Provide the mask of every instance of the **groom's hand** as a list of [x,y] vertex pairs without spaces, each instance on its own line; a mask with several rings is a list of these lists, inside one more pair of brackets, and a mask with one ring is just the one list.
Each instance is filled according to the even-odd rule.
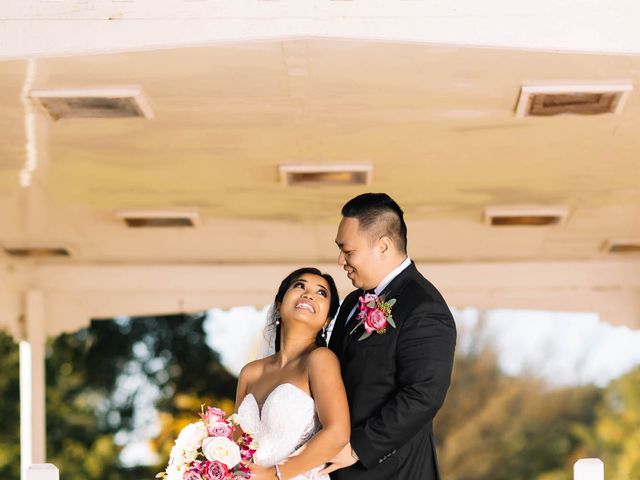
[[350,466],[354,464],[358,461],[357,455],[353,451],[350,443],[347,443],[345,446],[335,457],[330,460],[328,465],[318,473],[322,475],[328,474],[339,469],[345,468]]

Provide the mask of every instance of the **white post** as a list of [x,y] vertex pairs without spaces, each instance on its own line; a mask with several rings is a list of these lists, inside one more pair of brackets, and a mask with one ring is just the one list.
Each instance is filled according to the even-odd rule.
[[585,458],[577,461],[574,465],[574,480],[604,480],[604,464],[599,458]]
[[45,343],[46,342],[44,296],[42,292],[35,290],[29,290],[25,295],[23,340],[19,343],[20,365],[20,432],[21,454],[21,479],[28,479],[27,470],[30,465],[35,463],[40,464],[44,463],[46,455],[45,430]]
[[52,464],[35,464],[29,466],[27,470],[26,480],[59,480],[59,472],[57,468]]

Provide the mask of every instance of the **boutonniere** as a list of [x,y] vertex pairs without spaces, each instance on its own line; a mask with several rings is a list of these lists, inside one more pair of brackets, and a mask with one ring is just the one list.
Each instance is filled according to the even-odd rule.
[[396,328],[391,311],[393,306],[396,302],[395,298],[386,301],[384,296],[380,297],[378,295],[369,293],[359,297],[359,302],[357,307],[359,311],[357,318],[358,323],[350,333],[351,335],[360,324],[364,325],[365,331],[357,341],[365,340],[374,332],[380,334],[384,334],[388,324]]

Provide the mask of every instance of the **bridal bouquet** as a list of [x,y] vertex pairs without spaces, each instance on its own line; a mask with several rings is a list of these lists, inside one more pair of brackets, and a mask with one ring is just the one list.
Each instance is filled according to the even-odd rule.
[[166,480],[226,480],[249,479],[251,475],[249,468],[257,448],[256,442],[251,435],[244,433],[235,441],[233,437],[239,426],[239,420],[236,414],[227,417],[226,413],[218,408],[209,407],[205,409],[203,405],[200,421],[187,425],[180,433],[171,451],[169,463],[165,471],[159,473],[156,477]]

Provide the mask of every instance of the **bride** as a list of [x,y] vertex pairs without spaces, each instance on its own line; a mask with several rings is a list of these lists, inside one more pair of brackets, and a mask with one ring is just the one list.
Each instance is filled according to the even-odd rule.
[[236,407],[243,430],[254,435],[260,445],[251,466],[252,480],[328,480],[329,476],[317,472],[349,442],[350,428],[348,404],[337,357],[323,345],[326,328],[338,309],[339,301],[336,287],[332,277],[314,268],[302,268],[293,272],[283,280],[275,298],[271,326],[275,333],[275,354],[248,364],[240,372],[236,397]]

